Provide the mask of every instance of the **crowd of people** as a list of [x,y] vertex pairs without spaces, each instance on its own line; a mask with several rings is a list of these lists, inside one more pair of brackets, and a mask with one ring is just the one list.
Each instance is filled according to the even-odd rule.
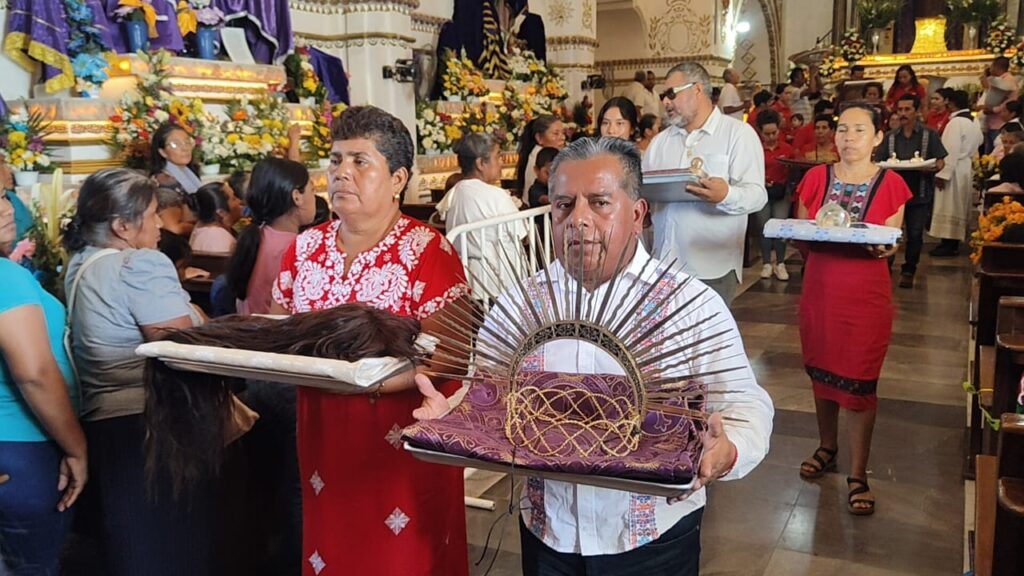
[[[70,257],[64,281],[65,305],[41,288],[16,250],[29,222],[6,177],[0,211],[0,263],[8,287],[0,295],[0,561],[11,574],[54,574],[75,510],[101,545],[105,570],[111,575],[232,573],[242,565],[276,574],[468,574],[461,470],[425,464],[402,450],[396,435],[416,418],[439,417],[460,383],[431,381],[424,373],[465,369],[467,358],[446,353],[428,358],[420,369],[391,377],[372,396],[346,396],[267,382],[249,382],[239,396],[262,416],[245,440],[226,447],[223,471],[181,491],[173,471],[155,459],[147,437],[153,417],[145,394],[146,366],[134,348],[210,322],[221,313],[290,315],[329,310],[354,301],[412,319],[459,351],[471,347],[471,335],[441,320],[445,310],[485,307],[509,288],[498,264],[536,232],[522,219],[454,246],[432,227],[402,214],[415,159],[412,137],[400,119],[372,106],[349,107],[333,125],[328,184],[329,208],[323,210],[298,155],[298,133],[293,129],[290,159],[270,158],[221,182],[202,183],[193,164],[195,143],[183,129],[167,124],[153,135],[151,173],[105,169],[86,178],[64,240]],[[500,145],[486,133],[470,134],[455,146],[460,171],[437,208],[449,228],[549,204],[555,256],[591,263],[597,250],[626,255],[621,264],[632,270],[652,256],[696,279],[679,301],[711,288],[700,304],[702,318],[718,315],[739,346],[733,397],[709,424],[695,490],[682,499],[664,499],[555,481],[526,480],[521,525],[524,574],[697,574],[705,485],[744,476],[765,457],[771,432],[772,401],[757,384],[728,309],[742,278],[748,219],[762,227],[769,218],[813,218],[827,203],[839,204],[856,221],[907,229],[899,286],[913,287],[926,230],[941,241],[932,256],[954,256],[967,232],[973,195],[970,159],[980,149],[1002,149],[1002,187],[1019,190],[1024,181],[1024,152],[1015,144],[1022,132],[1005,59],[996,58],[978,111],[985,115],[982,131],[965,91],[943,88],[929,100],[910,66],[902,66],[884,99],[881,84],[866,83],[860,97],[837,102],[821,97],[818,75],[795,68],[787,84],[742,99],[735,70],[726,70],[715,106],[711,77],[701,65],[685,61],[669,70],[657,95],[653,73],[638,73],[631,94],[607,100],[597,116],[595,134],[567,143],[563,122],[553,115],[533,118],[520,137],[515,194],[500,188]],[[849,513],[866,516],[876,509],[867,474],[879,379],[893,326],[890,266],[900,246],[845,246],[810,242],[795,246],[803,257],[800,339],[818,418],[820,445],[800,467],[800,476],[811,481],[837,468],[839,411],[849,412]],[[697,201],[651,204],[639,196],[643,171],[689,168],[698,157],[706,173],[685,188]],[[212,316],[191,302],[184,285],[192,252],[227,256],[227,270],[211,296]],[[761,239],[762,279],[789,280],[786,243]],[[606,370],[600,358],[578,359],[556,343],[543,351],[548,370]],[[934,171],[889,170],[878,164],[892,158],[934,160]],[[227,553],[238,531],[257,543],[247,563]],[[230,492],[246,491],[248,513],[232,520]],[[618,270],[598,262],[599,286]]]

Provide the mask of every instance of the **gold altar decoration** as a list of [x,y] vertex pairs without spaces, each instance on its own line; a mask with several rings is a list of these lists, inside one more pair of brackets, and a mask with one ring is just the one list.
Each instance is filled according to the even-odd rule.
[[930,54],[946,52],[945,32],[946,28],[946,21],[945,17],[941,17],[919,18],[915,20],[916,31],[914,44],[911,50],[911,54]]

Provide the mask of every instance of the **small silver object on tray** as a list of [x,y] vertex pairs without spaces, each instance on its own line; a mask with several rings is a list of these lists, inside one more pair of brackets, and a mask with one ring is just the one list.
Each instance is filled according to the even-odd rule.
[[[640,197],[653,202],[703,202],[702,199],[686,191],[686,185],[698,183],[700,177],[690,169],[665,170],[651,171],[643,173],[643,183],[640,190]],[[697,158],[695,162],[701,159]]]
[[516,473],[521,475],[594,486],[636,493],[665,497],[677,497],[691,490],[693,481],[681,484],[670,484],[648,481],[601,476],[542,471],[521,467],[475,459],[443,453],[414,446],[406,442],[403,448],[418,459],[426,462],[459,467],[485,470],[509,474]]

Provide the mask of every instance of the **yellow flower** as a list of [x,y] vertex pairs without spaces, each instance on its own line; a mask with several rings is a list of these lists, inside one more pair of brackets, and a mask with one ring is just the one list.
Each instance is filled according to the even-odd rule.
[[273,144],[275,140],[273,136],[268,132],[264,132],[261,137],[262,141],[267,143],[269,144]]
[[247,135],[243,136],[243,140],[246,144],[250,146],[255,147],[259,146],[261,140],[259,136],[254,134],[250,134],[252,135]]
[[227,135],[226,140],[227,143],[232,144],[238,142],[240,137],[237,133],[232,133]]
[[8,136],[8,142],[9,146],[16,147],[24,147],[26,144],[27,138],[25,133],[21,131],[13,131]]

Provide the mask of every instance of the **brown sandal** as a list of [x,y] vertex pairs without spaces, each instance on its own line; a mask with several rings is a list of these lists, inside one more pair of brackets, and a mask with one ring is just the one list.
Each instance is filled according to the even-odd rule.
[[855,498],[859,495],[870,492],[870,488],[866,479],[861,479],[848,477],[846,481],[850,489],[848,499],[848,510],[850,514],[864,516],[873,514],[875,510],[875,501],[873,497]]
[[[801,464],[800,473],[801,478],[806,479],[816,479],[821,477],[827,472],[836,470],[837,466],[836,459],[837,449],[831,449],[819,446],[812,455],[812,457],[806,460]],[[826,455],[827,459],[822,458],[820,454]]]

